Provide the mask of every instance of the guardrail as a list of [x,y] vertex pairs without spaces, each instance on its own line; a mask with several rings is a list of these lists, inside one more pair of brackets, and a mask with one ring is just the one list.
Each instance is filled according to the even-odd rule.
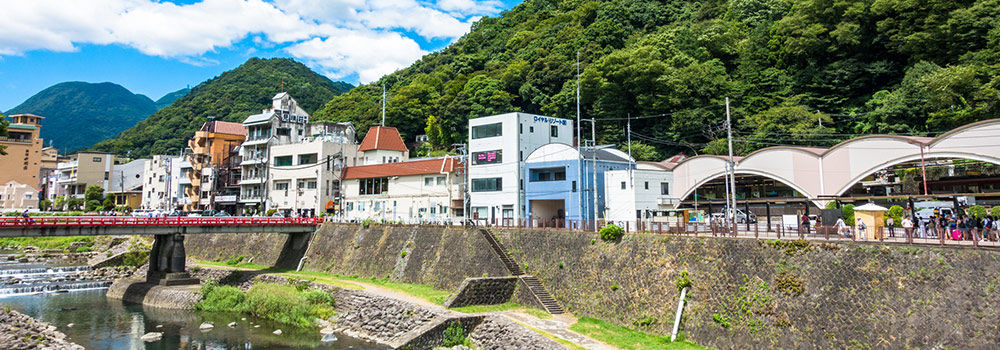
[[240,225],[318,225],[323,223],[323,219],[318,217],[291,217],[287,218],[281,217],[130,217],[96,216],[58,217],[0,217],[0,228],[19,227],[64,227],[87,226],[213,226]]

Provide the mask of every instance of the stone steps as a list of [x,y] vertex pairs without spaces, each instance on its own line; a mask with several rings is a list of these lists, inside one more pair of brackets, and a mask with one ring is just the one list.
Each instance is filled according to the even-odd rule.
[[562,308],[547,291],[538,279],[534,276],[521,276],[520,278],[543,306],[549,314],[561,314],[565,312]]
[[507,269],[510,274],[514,276],[519,276],[524,274],[524,273],[513,259],[509,257],[504,246],[496,240],[492,233],[485,229],[480,229],[480,231],[491,247],[496,255],[501,261]]

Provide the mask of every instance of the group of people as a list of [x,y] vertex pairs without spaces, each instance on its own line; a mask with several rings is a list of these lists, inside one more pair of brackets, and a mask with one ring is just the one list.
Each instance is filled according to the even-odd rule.
[[[993,216],[987,216],[978,220],[972,217],[964,215],[936,215],[928,219],[915,220],[910,216],[904,216],[898,224],[891,216],[886,218],[884,232],[874,232],[876,238],[882,234],[887,233],[889,237],[896,237],[898,228],[902,228],[903,237],[914,238],[930,238],[942,235],[953,240],[967,240],[978,239],[984,241],[1000,241],[1000,218]],[[839,216],[834,226],[838,234],[847,237],[852,236],[851,227]],[[860,239],[866,240],[868,227],[863,221],[859,221],[856,228]]]

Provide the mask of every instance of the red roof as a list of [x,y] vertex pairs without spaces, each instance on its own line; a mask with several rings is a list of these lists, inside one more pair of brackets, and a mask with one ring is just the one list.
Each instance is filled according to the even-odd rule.
[[240,123],[229,122],[221,121],[212,121],[204,123],[200,131],[205,131],[217,133],[236,135],[240,135],[247,136],[247,129]]
[[370,128],[361,144],[360,143],[359,151],[377,150],[389,150],[407,152],[408,150],[403,141],[397,129],[393,127],[375,126]]
[[459,159],[450,157],[392,163],[347,167],[345,168],[343,176],[345,180],[350,179],[373,178],[377,177],[400,176],[431,174],[437,174],[443,172],[449,173],[455,172],[461,163]]

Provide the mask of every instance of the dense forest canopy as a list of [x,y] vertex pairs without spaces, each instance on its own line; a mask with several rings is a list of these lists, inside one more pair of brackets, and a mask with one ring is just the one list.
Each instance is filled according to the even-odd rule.
[[479,20],[469,33],[441,52],[429,54],[409,67],[334,98],[314,115],[324,119],[354,122],[360,133],[379,121],[382,84],[388,87],[387,124],[399,127],[406,140],[434,129],[432,142],[440,147],[465,140],[467,119],[515,110],[575,119],[576,59],[579,51],[583,116],[598,119],[599,143],[625,144],[624,124],[631,116],[634,145],[644,147],[644,159],[676,153],[724,153],[724,97],[730,97],[739,154],[778,144],[828,146],[855,135],[874,133],[933,135],[970,122],[997,117],[1000,106],[1000,0],[721,0],[693,1],[611,0],[528,0],[498,17]]
[[312,71],[301,63],[288,59],[266,59],[252,58],[239,67],[198,85],[185,95],[114,138],[95,144],[94,149],[138,158],[159,154],[178,154],[187,144],[187,140],[211,117],[232,122],[241,122],[247,117],[271,106],[272,98],[283,89],[293,96],[300,105],[309,112],[314,111],[337,95],[350,89],[351,85],[341,82],[334,82]]

